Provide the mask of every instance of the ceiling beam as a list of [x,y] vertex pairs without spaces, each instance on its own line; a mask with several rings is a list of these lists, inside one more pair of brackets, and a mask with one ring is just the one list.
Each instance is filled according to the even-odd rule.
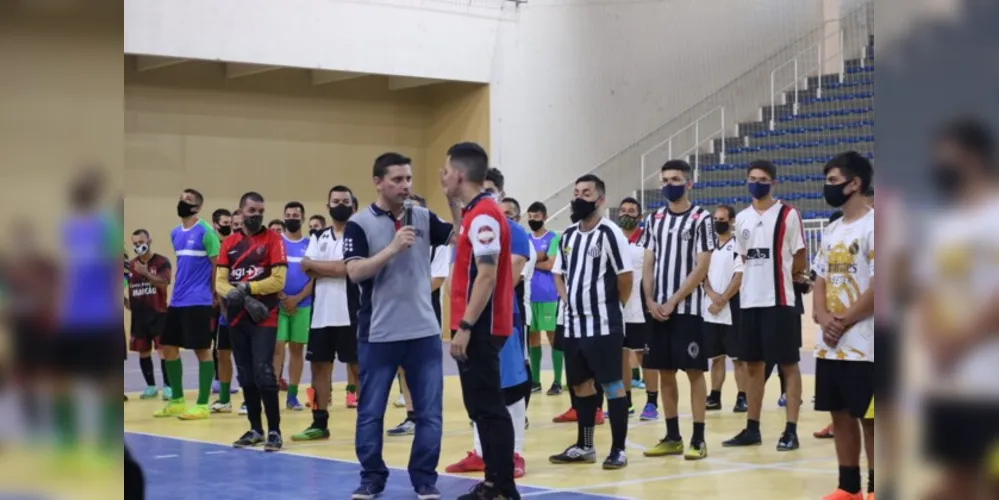
[[136,57],[136,69],[140,72],[162,68],[182,63],[188,61],[188,59],[156,56],[138,55]]
[[393,91],[398,91],[427,86],[446,82],[444,80],[410,77],[389,77],[389,89]]
[[242,63],[226,63],[226,78],[233,79],[253,75],[280,69],[280,66],[276,66]]
[[322,85],[350,80],[362,77],[367,75],[363,73],[348,72],[344,71],[322,70],[311,70],[311,80],[314,85]]

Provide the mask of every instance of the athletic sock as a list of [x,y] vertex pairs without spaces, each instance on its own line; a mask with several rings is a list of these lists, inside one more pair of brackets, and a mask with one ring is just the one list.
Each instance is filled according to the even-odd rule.
[[165,362],[173,400],[183,400],[184,398],[182,379],[182,362],[179,357],[175,360],[169,360]]
[[747,419],[747,426],[746,430],[752,433],[759,434],[760,432],[760,422],[757,420]]
[[632,371],[632,380],[640,381],[641,379],[641,372],[639,368],[633,368]]
[[219,401],[222,404],[227,404],[231,402],[231,393],[230,395],[231,387],[231,382],[220,382],[220,386]]
[[874,474],[874,470],[873,469],[869,469],[868,493],[874,493],[875,491]]
[[161,374],[163,381],[163,387],[169,387],[170,383],[168,377],[167,362],[163,359],[161,357],[160,362]]
[[327,410],[313,410],[313,423],[310,427],[318,429],[327,430],[328,428],[328,424],[329,414]]
[[716,402],[720,402],[721,400],[721,391],[713,390],[712,390],[710,394],[708,399],[711,401]]
[[210,399],[214,370],[214,364],[211,360],[199,362],[199,387],[196,405],[207,405]]
[[140,357],[139,359],[140,369],[144,378],[147,387],[155,387],[155,380],[152,359],[149,357]]
[[575,394],[573,388],[570,386],[568,390],[570,398],[570,408],[576,410],[578,416],[579,410],[578,404],[578,399]]
[[121,449],[123,436],[122,432],[123,422],[123,413],[116,399],[112,398],[111,400],[105,400],[102,407],[102,413],[100,441],[105,450],[110,450]]
[[626,393],[627,407],[630,409],[632,406],[632,394],[631,390],[627,390]]
[[247,412],[247,417],[250,423],[251,429],[263,434],[263,427],[261,417],[261,394],[256,386],[247,387],[243,387],[244,400]]
[[551,356],[553,365],[554,377],[554,383],[561,385],[562,381],[563,364],[564,356],[563,351],[553,348],[551,351]]
[[596,412],[598,401],[598,395],[584,397],[577,397],[577,446],[588,449],[592,449],[594,445],[593,441]]
[[407,420],[415,423],[416,421],[415,411],[407,411]]
[[787,422],[786,424],[785,433],[791,435],[789,434],[797,435],[797,423]]
[[691,444],[703,444],[705,437],[705,423],[701,423],[695,422],[693,425],[693,434],[691,440]]
[[57,440],[59,445],[64,449],[69,449],[76,446],[78,439],[78,428],[75,410],[75,404],[71,396],[59,396],[54,402],[53,406]]
[[531,373],[533,382],[536,386],[540,384],[541,361],[542,355],[542,350],[540,346],[538,347],[529,347],[529,355],[531,366]]
[[860,467],[841,467],[839,469],[839,489],[854,494],[860,493],[861,489],[861,478]]
[[214,377],[213,381],[219,381],[218,368],[218,352],[217,348],[212,350],[212,354]]
[[298,391],[298,385],[289,385],[288,387],[287,396],[288,398],[292,398],[297,397]]
[[612,437],[612,449],[619,450],[625,450],[628,428],[628,416],[629,404],[627,400],[623,398],[616,398],[614,399],[609,399],[607,404],[609,414]]
[[653,405],[653,407],[658,408],[658,402],[659,398],[658,397],[659,393],[656,391],[647,391],[647,404]]
[[675,417],[666,419],[666,425],[667,431],[666,438],[671,441],[681,441],[682,437],[679,430],[679,421],[678,417]]
[[[348,384],[346,388],[346,391],[349,393],[356,393],[356,385],[352,384]],[[289,389],[290,391],[290,387],[289,385]]]
[[281,422],[278,390],[274,389],[272,390],[261,390],[260,393],[264,411],[266,415],[269,432],[276,432],[280,434],[280,420]]

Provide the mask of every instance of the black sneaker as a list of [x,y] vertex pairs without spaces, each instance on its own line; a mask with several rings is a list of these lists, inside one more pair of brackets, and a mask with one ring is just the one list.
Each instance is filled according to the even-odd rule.
[[384,492],[384,486],[373,485],[369,484],[362,484],[352,493],[351,500],[373,500],[379,495]]
[[605,460],[602,466],[604,470],[616,470],[625,468],[628,464],[628,460],[625,451],[623,450],[612,449],[609,455]]
[[733,409],[733,413],[748,413],[748,406],[747,401],[743,398],[738,398]]
[[715,400],[708,397],[705,408],[708,411],[717,411],[722,409],[722,405],[721,401]]
[[542,391],[542,387],[540,383],[534,383],[533,385],[532,383],[531,393],[539,393]]
[[781,437],[777,445],[777,451],[782,452],[797,450],[800,446],[799,438],[796,433],[792,433],[784,432]]
[[529,429],[530,428],[530,424],[529,417],[528,418],[525,414],[525,430]]
[[723,442],[723,447],[743,447],[761,445],[762,443],[762,439],[760,433],[756,432],[751,432],[746,428],[735,437],[727,441]]
[[556,396],[562,394],[563,390],[563,386],[558,383],[553,383],[547,392],[547,396]]
[[584,448],[574,444],[561,453],[550,457],[550,462],[554,464],[591,464],[596,463],[596,457],[594,448]]
[[280,433],[276,431],[269,431],[266,442],[263,449],[267,452],[275,452],[281,450],[283,446],[283,441],[282,437]]
[[243,434],[238,440],[234,442],[232,446],[239,449],[254,447],[263,444],[265,440],[263,435],[261,433],[254,430],[250,430]]

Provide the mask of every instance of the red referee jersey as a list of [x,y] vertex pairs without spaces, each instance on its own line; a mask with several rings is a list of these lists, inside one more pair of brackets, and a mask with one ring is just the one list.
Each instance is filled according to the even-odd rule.
[[496,202],[486,192],[472,200],[464,210],[460,229],[455,246],[455,255],[451,281],[451,330],[457,330],[465,312],[478,271],[475,258],[491,255],[496,257],[497,276],[495,288],[490,299],[478,320],[473,326],[473,331],[500,336],[510,336],[513,330],[513,291],[510,232],[506,217]]

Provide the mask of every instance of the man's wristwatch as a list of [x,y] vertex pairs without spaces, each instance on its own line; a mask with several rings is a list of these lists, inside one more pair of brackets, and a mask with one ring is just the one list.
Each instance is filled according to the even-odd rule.
[[471,331],[473,326],[473,325],[469,323],[466,321],[462,320],[459,324],[459,330]]

